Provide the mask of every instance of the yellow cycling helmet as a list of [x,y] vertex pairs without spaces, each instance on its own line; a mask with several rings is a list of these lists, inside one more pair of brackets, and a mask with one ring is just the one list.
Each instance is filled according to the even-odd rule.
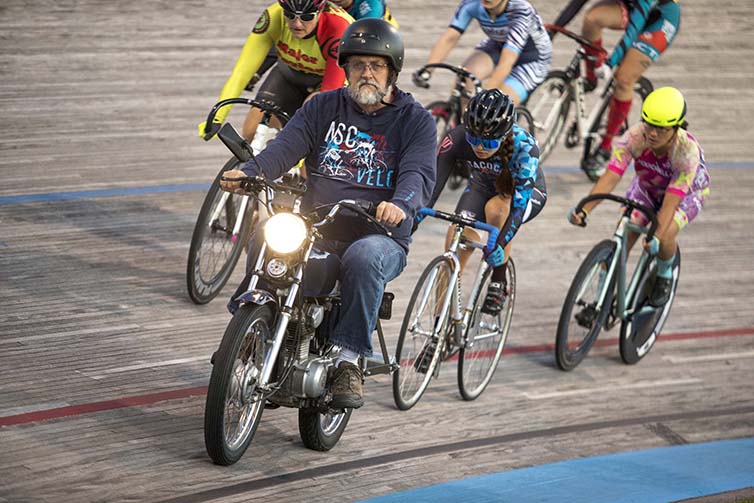
[[672,127],[681,125],[684,123],[686,112],[686,102],[681,92],[677,89],[673,87],[662,87],[651,92],[644,101],[642,108],[642,119],[649,124],[660,127]]

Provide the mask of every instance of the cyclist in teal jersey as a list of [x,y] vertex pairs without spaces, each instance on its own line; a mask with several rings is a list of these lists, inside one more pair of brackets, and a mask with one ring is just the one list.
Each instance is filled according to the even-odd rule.
[[400,27],[388,8],[384,0],[331,0],[332,2],[345,10],[356,20],[364,18],[381,18],[387,21],[396,28]]
[[[598,47],[602,47],[602,30],[606,28],[626,31],[607,60],[602,53],[587,49],[586,75],[589,89],[596,87],[597,69],[604,64],[613,71],[616,86],[610,105],[606,129],[599,149],[590,157],[584,160],[583,168],[586,172],[596,175],[602,174],[609,159],[612,141],[628,117],[632,102],[634,86],[642,75],[672,43],[680,26],[680,6],[678,0],[599,0],[584,15],[582,35]],[[571,0],[554,24],[564,27],[577,13],[588,0]]]

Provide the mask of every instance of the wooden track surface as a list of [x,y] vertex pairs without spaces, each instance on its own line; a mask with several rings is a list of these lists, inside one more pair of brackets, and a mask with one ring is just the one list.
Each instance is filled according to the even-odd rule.
[[[703,213],[682,235],[683,269],[678,296],[663,336],[648,357],[634,367],[619,362],[615,328],[576,370],[567,374],[555,369],[551,348],[562,301],[576,268],[591,246],[611,232],[617,211],[603,205],[586,231],[568,226],[564,214],[590,188],[584,176],[572,170],[579,154],[560,148],[546,170],[550,199],[538,218],[525,226],[515,241],[518,295],[509,347],[488,390],[475,402],[462,402],[456,390],[455,364],[446,364],[420,403],[408,413],[395,410],[388,376],[367,379],[365,407],[355,413],[340,444],[328,454],[306,450],[299,441],[295,410],[267,410],[252,446],[240,463],[226,469],[211,464],[203,446],[204,389],[210,372],[209,359],[228,321],[224,296],[205,307],[192,305],[185,291],[185,267],[191,233],[204,193],[201,189],[101,197],[95,192],[66,199],[23,202],[7,198],[25,195],[209,183],[229,155],[220,143],[199,141],[195,128],[211,107],[263,3],[238,1],[136,2],[3,0],[0,10],[0,116],[5,125],[0,143],[0,426],[0,501],[248,501],[272,498],[281,501],[349,501],[461,478],[580,457],[670,445],[754,435],[754,312],[750,304],[754,291],[754,135],[751,125],[754,101],[750,67],[754,51],[754,2],[684,0],[681,32],[667,54],[647,73],[656,85],[676,85],[687,95],[692,132],[701,140],[712,168],[712,194]],[[446,97],[449,80],[423,92],[410,84],[409,73],[421,64],[453,13],[456,2],[391,2],[407,44],[406,70],[398,82],[424,103]],[[444,225],[428,221],[417,235],[406,272],[388,288],[396,293],[395,318],[385,325],[392,351],[405,304],[421,269],[441,248]],[[481,35],[477,27],[470,29],[450,59],[458,64]],[[574,46],[562,37],[555,44],[555,68],[567,63]],[[560,2],[535,2],[546,22],[554,19]],[[440,206],[451,210],[459,193],[445,192]],[[234,110],[229,118],[240,128],[244,110]]]

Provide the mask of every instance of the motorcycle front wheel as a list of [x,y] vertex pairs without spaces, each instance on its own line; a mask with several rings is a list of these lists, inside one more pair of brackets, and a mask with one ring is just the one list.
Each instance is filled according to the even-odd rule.
[[215,355],[206,401],[204,428],[206,450],[214,463],[225,466],[236,463],[244,454],[255,434],[264,409],[265,399],[259,391],[257,385],[263,370],[265,357],[269,349],[272,331],[273,311],[268,305],[245,305],[238,310],[227,327],[219,348]]

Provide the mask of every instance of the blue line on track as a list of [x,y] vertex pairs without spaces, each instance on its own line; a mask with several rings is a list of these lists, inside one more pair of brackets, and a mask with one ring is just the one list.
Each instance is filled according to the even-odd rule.
[[610,502],[615,503],[625,502],[660,503],[710,495],[754,486],[754,438],[668,447],[572,460],[451,482],[365,500],[371,503],[437,503],[462,501],[487,502],[511,501],[520,503],[578,501],[582,503]]
[[[87,199],[106,197],[138,195],[185,191],[206,190],[210,187],[206,184],[185,184],[181,185],[166,185],[108,189],[68,192],[56,192],[0,197],[0,205],[18,204],[40,202]],[[723,162],[709,164],[710,169],[749,169],[754,168],[754,162]],[[580,168],[571,166],[544,166],[545,172],[556,173],[581,173]]]
[[105,197],[151,194],[171,192],[202,190],[206,190],[210,187],[206,183],[198,184],[167,185],[109,189],[68,192],[59,192],[0,197],[0,205],[68,200],[87,199]]

